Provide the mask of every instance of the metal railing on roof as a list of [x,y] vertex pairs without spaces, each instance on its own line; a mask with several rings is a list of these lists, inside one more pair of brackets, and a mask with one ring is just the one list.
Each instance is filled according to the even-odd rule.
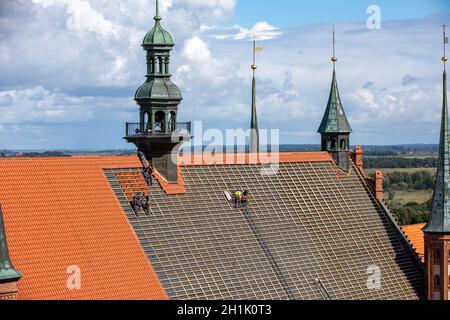
[[126,137],[141,136],[148,136],[156,134],[160,134],[162,135],[175,133],[186,134],[191,134],[192,128],[192,122],[179,122],[174,126],[169,124],[167,127],[165,123],[156,123],[154,128],[145,124],[137,123],[126,123]]

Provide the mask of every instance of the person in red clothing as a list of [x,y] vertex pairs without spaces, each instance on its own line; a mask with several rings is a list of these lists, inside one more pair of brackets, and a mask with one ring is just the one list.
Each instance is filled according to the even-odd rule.
[[241,207],[247,207],[249,202],[250,193],[247,189],[243,194],[241,198]]
[[153,186],[154,184],[153,179],[154,169],[153,165],[150,164],[147,168],[145,172],[146,180],[149,186]]

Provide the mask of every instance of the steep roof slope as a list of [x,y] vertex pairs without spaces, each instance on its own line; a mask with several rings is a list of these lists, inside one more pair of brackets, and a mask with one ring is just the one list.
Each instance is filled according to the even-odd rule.
[[418,224],[406,226],[402,227],[402,229],[416,251],[421,260],[424,261],[425,250],[424,241],[424,234],[423,230],[426,225],[425,223],[421,224]]
[[[348,175],[339,170],[327,154],[286,154],[282,157],[278,173],[270,176],[261,174],[262,164],[226,164],[214,165],[184,163],[182,170],[186,194],[168,195],[158,186],[151,188],[151,203],[149,216],[135,215],[119,185],[124,169],[108,170],[108,175],[131,223],[168,296],[173,299],[414,299],[422,297],[423,279],[387,214],[370,193],[362,177],[354,167]],[[236,210],[225,198],[224,190],[232,191],[250,189],[252,196],[248,210]],[[368,288],[368,280],[374,269],[381,272],[381,287],[376,290]]]
[[[140,165],[136,157],[93,157],[87,158],[11,159],[0,159],[0,201],[3,211],[11,258],[15,266],[24,276],[19,283],[19,299],[165,299],[166,295],[163,290],[104,175],[103,169],[136,166]],[[67,267],[77,265],[81,272],[81,289],[72,291],[67,288]]]

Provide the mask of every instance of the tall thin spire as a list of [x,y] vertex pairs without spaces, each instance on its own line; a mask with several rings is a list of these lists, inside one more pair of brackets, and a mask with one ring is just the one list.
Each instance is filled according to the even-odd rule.
[[322,134],[329,133],[335,134],[342,133],[351,133],[352,130],[345,113],[340,97],[337,80],[335,65],[338,60],[336,56],[335,57],[336,52],[335,29],[333,25],[333,56],[330,58],[333,63],[333,68],[331,88],[328,102],[326,110],[318,132]]
[[443,29],[443,42],[444,54],[441,60],[443,63],[444,72],[443,73],[443,97],[442,114],[438,163],[438,167],[432,205],[432,210],[430,218],[427,225],[424,229],[424,232],[429,233],[450,233],[450,157],[449,134],[449,127],[447,95],[447,84],[446,63],[448,59],[446,56],[446,46],[448,43],[448,39],[446,35],[446,27],[444,24]]
[[253,44],[253,63],[251,67],[253,72],[252,85],[252,100],[251,121],[250,134],[249,153],[259,153],[260,148],[259,139],[259,131],[257,119],[256,98],[256,77],[255,75],[257,67],[256,62],[256,53],[261,49],[256,47],[256,35],[254,35]]

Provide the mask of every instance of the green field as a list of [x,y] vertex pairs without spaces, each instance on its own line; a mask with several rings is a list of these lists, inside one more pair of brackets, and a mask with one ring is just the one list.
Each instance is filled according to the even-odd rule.
[[[422,190],[420,191],[397,191],[396,190],[395,195],[393,200],[389,200],[389,202],[401,204],[399,205],[407,205],[405,204],[416,202],[414,203],[422,204],[428,201],[432,198],[433,193],[432,190]],[[388,200],[389,196],[387,192],[385,194],[385,199]]]
[[[417,191],[395,191],[395,196],[393,200],[388,200],[389,196],[388,192],[385,192],[385,199],[392,203],[396,202],[394,203],[401,205],[405,205],[409,203],[415,202],[419,204],[422,204],[428,201],[432,198],[433,192],[432,190],[419,190]],[[390,173],[396,172],[400,172],[412,174],[416,172],[429,172],[434,174],[437,170],[434,168],[408,168],[404,169],[394,168],[385,168],[381,169],[385,177]],[[371,168],[370,170],[366,170],[366,174],[372,174],[375,170]]]

